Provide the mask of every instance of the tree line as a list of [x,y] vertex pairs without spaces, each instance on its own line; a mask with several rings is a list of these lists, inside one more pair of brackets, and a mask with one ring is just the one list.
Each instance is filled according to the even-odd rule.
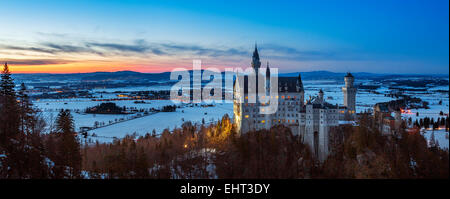
[[[425,118],[416,119],[414,122],[414,126],[421,128],[425,128],[427,129],[432,128],[430,129],[435,130],[441,127],[444,127],[447,132],[449,131],[449,116],[445,117],[438,117],[435,121],[434,118],[424,117]],[[413,122],[412,121],[411,117],[410,119],[409,117],[409,123]]]
[[48,178],[81,178],[81,161],[80,144],[74,128],[73,118],[68,110],[61,110],[59,113],[55,123],[55,128],[48,134],[41,134],[47,126],[47,122],[43,119],[39,110],[34,109],[32,104],[27,94],[26,86],[22,83],[19,91],[15,92],[15,85],[10,73],[8,65],[5,64],[1,73],[0,92],[0,154],[2,155],[0,159],[0,178],[27,179],[32,178],[37,179]]

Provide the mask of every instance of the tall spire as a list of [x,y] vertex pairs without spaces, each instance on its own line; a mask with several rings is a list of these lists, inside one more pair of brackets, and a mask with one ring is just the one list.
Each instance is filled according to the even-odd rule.
[[260,68],[261,64],[258,51],[256,41],[255,43],[255,49],[253,53],[252,62],[251,64],[253,68]]
[[267,62],[266,75],[266,77],[270,77],[270,73],[269,62]]
[[297,82],[299,89],[299,91],[304,91],[303,82],[302,84],[301,74],[299,73],[298,77]]

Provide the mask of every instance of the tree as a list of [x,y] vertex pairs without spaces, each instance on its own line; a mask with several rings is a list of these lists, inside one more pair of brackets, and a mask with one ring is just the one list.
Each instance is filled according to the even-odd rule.
[[11,139],[17,139],[18,129],[19,125],[19,121],[17,111],[18,107],[17,106],[16,95],[14,89],[15,85],[12,78],[7,64],[5,63],[4,67],[1,73],[0,90],[0,151],[2,146],[4,150],[11,150]]
[[7,63],[5,63],[3,68],[1,76],[0,88],[0,96],[8,96],[15,97],[15,89],[14,91],[15,85],[11,76]]
[[429,145],[429,146],[433,148],[434,147],[436,147],[436,142],[434,132],[433,130],[430,138]]
[[81,162],[80,143],[76,133],[74,129],[74,125],[73,118],[69,110],[61,110],[58,115],[56,122],[56,132],[59,138],[57,146],[57,158],[55,161],[56,166],[58,175],[55,177],[60,178],[79,178],[81,171]]
[[9,169],[6,175],[11,178],[20,178],[25,175],[25,165],[24,161],[25,159],[23,150],[24,146],[24,141],[23,143],[24,136],[20,134],[19,127],[19,121],[18,106],[16,98],[16,94],[14,89],[15,85],[11,76],[7,63],[6,62],[1,73],[0,90],[0,153],[3,153],[7,155],[6,164]]
[[38,111],[33,108],[28,96],[26,87],[24,83],[22,83],[17,95],[19,107],[20,127],[20,134],[24,137],[23,144],[25,146],[23,149],[25,153],[26,159],[27,170],[28,175],[32,178],[44,178],[48,177],[48,169],[46,163],[46,157],[44,145],[42,140],[41,133],[45,126],[45,121],[40,117],[37,114]]

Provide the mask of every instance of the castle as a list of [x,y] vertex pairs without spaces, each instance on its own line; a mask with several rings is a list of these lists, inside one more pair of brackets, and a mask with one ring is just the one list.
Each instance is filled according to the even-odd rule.
[[[237,74],[233,89],[234,99],[234,121],[240,133],[263,129],[269,129],[273,126],[278,125],[284,125],[290,128],[293,134],[299,136],[303,142],[308,144],[316,157],[320,160],[324,160],[329,154],[329,150],[330,129],[339,125],[343,120],[354,117],[355,113],[356,93],[357,89],[353,86],[354,78],[349,72],[345,77],[345,85],[342,89],[344,97],[344,105],[342,106],[331,104],[325,101],[324,94],[321,88],[317,95],[305,101],[303,84],[300,73],[298,77],[278,77],[278,96],[271,98],[268,103],[262,103],[257,100],[253,103],[248,100],[255,95],[258,100],[258,91],[258,78],[256,78],[256,92],[250,90],[248,86],[252,84],[249,79],[248,75],[241,74]],[[261,64],[256,44],[251,63],[252,68],[256,74],[260,74]],[[276,111],[271,114],[261,114],[260,108],[265,106],[275,99],[278,104]],[[267,94],[270,87],[270,78],[265,78],[265,88]],[[267,63],[266,73],[266,77],[270,77],[270,70]],[[243,78],[243,84],[238,81]]]

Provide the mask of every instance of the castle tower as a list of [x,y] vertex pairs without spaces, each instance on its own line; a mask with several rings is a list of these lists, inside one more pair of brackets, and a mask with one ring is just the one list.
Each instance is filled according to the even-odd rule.
[[354,78],[352,74],[348,72],[344,79],[345,81],[345,86],[341,88],[344,96],[344,106],[346,106],[350,114],[351,113],[355,113],[356,109],[356,93],[357,89],[354,86]]
[[300,92],[300,105],[303,105],[304,103],[304,89],[300,73],[299,74],[297,80],[297,92]]
[[266,75],[266,94],[267,96],[270,95],[270,73],[269,62],[267,62]]
[[256,73],[257,72],[258,72],[259,67],[260,69],[261,64],[258,51],[257,49],[257,45],[255,43],[255,47],[252,58],[252,62],[251,64],[253,69],[254,67]]
[[324,93],[322,89],[320,89],[318,95],[319,100],[322,104],[324,100]]
[[253,53],[251,65],[254,70],[256,77],[256,90],[254,91],[256,95],[257,102],[258,104],[258,92],[259,84],[258,80],[260,76],[259,71],[260,66],[261,68],[261,64],[257,47],[256,42],[255,44],[255,48]]

